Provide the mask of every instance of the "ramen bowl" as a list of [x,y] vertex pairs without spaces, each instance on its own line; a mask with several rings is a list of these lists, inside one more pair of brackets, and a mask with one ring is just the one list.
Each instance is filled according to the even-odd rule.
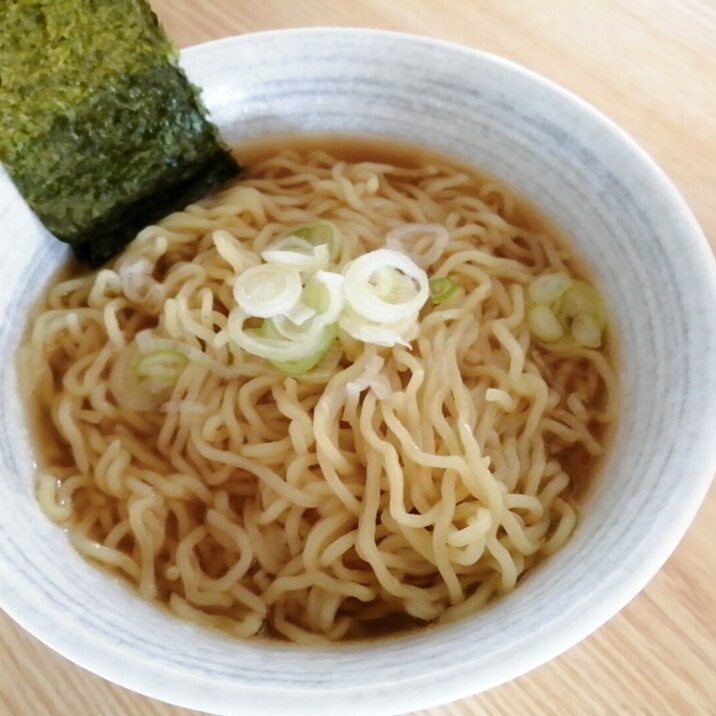
[[0,267],[0,490],[0,606],[30,633],[74,662],[117,684],[171,703],[217,714],[392,714],[427,707],[483,691],[535,668],[577,643],[621,609],[658,571],[687,529],[716,471],[716,370],[716,273],[711,252],[691,213],[667,178],[632,140],[588,105],[535,75],[501,59],[440,42],[376,31],[319,29],[247,35],[188,49],[181,59],[228,143],[245,143],[272,135],[329,133],[398,139],[425,146],[502,178],[565,232],[604,294],[613,321],[621,395],[618,423],[600,476],[583,506],[580,523],[568,543],[506,595],[472,617],[400,636],[350,644],[308,648],[268,641],[243,641],[184,622],[140,598],[115,579],[91,566],[72,548],[63,531],[41,513],[33,493],[33,453],[27,432],[14,355],[31,305],[68,253],[40,227],[5,176],[0,177],[0,223],[7,252]]

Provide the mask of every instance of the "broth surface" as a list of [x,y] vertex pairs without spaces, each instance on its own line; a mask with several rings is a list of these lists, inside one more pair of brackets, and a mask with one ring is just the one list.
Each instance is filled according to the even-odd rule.
[[[96,338],[84,324],[69,322],[53,332],[48,320],[48,336],[37,338],[37,321],[49,309],[65,311],[65,317],[84,308],[90,288],[81,283],[89,279],[86,270],[74,263],[64,268],[52,284],[46,296],[33,313],[24,347],[19,353],[20,373],[31,396],[28,413],[37,456],[38,474],[38,498],[48,515],[67,527],[69,534],[82,553],[89,557],[94,543],[109,545],[106,560],[100,564],[138,589],[143,595],[168,606],[180,616],[242,636],[249,635],[235,629],[234,621],[252,624],[260,610],[254,608],[252,598],[263,599],[277,579],[270,566],[278,560],[298,579],[301,573],[289,563],[290,541],[286,534],[304,535],[331,516],[312,506],[304,509],[295,525],[290,522],[293,507],[286,512],[290,516],[272,533],[268,528],[275,524],[270,521],[262,525],[257,515],[282,507],[276,501],[287,498],[273,492],[245,467],[230,468],[219,462],[209,464],[205,455],[189,441],[182,455],[170,456],[172,440],[166,440],[167,422],[174,419],[158,408],[138,413],[116,405],[118,397],[112,392],[109,364],[116,360],[114,354],[105,367],[97,370],[97,382],[108,387],[91,394],[92,386],[86,385],[87,394],[62,402],[66,374],[76,365],[83,341],[100,355],[99,341],[105,329],[97,330]],[[350,137],[318,136],[314,137],[281,137],[236,147],[236,155],[248,171],[232,186],[240,187],[254,182],[259,192],[263,183],[286,179],[293,171],[271,163],[278,153],[288,149],[310,166],[312,153],[318,153],[314,164],[321,164],[320,153],[329,153],[336,163],[389,165],[416,172],[413,180],[409,175],[401,175],[385,194],[387,203],[392,192],[398,191],[409,199],[422,197],[430,183],[422,169],[435,166],[437,175],[451,178],[460,186],[459,175],[465,175],[464,185],[467,195],[478,196],[494,212],[496,225],[501,225],[507,215],[512,229],[510,242],[490,249],[496,258],[532,260],[540,236],[549,237],[549,251],[555,251],[571,276],[591,284],[590,277],[571,249],[568,241],[537,209],[499,181],[477,170],[426,150],[398,143]],[[561,433],[545,433],[546,462],[555,461],[569,477],[569,483],[558,495],[576,511],[595,482],[614,422],[614,383],[608,384],[595,368],[593,357],[572,358],[567,362],[550,347],[532,339],[526,347],[525,358],[528,363],[548,375],[553,370],[551,389],[560,394],[562,402],[549,419],[560,423]],[[310,642],[311,635],[319,631],[318,624],[325,624],[319,638],[340,639],[370,638],[397,634],[438,621],[441,617],[421,618],[409,611],[419,611],[407,598],[408,612],[398,597],[390,593],[382,582],[372,581],[360,548],[350,548],[338,572],[348,584],[353,574],[357,583],[377,595],[373,602],[362,602],[362,591],[343,595],[332,622],[325,616],[327,607],[313,605],[326,595],[326,600],[337,598],[331,588],[324,588],[325,595],[314,585],[306,588],[302,597],[295,596],[294,587],[285,592],[286,606],[282,615],[275,616],[283,597],[269,603],[259,625],[251,635]],[[277,390],[283,396],[285,387],[294,378],[277,379],[271,393],[257,393],[256,405],[270,423],[266,429],[250,431],[256,426],[250,421],[241,427],[245,434],[243,448],[248,458],[267,466],[285,481],[289,465],[276,461],[275,455],[260,446],[295,440],[284,414],[270,403]],[[255,563],[237,583],[232,605],[223,597],[208,605],[201,605],[201,594],[220,595],[220,589],[208,588],[194,592],[187,585],[193,578],[192,569],[200,573],[199,582],[206,577],[206,584],[218,584],[231,570],[232,559],[237,563],[242,553],[234,544],[230,526],[218,526],[222,519],[258,521],[247,534],[255,549],[265,539],[264,557],[254,559]],[[400,572],[398,565],[408,561],[412,566],[405,583],[418,590],[436,589],[441,579],[439,572],[417,565],[418,557],[431,538],[435,542],[434,531],[442,528],[436,523],[426,530],[417,552],[406,543],[400,528],[396,528],[396,538],[391,538],[393,526],[384,527],[387,531],[382,540],[396,542],[396,550],[387,552],[394,570]],[[121,329],[128,338],[142,330],[154,330],[158,325],[157,313],[138,308],[133,301],[120,297],[116,299],[122,304],[117,314]],[[151,275],[159,283],[168,281],[181,261],[192,264],[191,254],[181,242],[157,258]],[[354,442],[350,435],[358,430],[358,417],[340,420],[337,446],[347,454],[362,456],[367,449],[362,438]],[[200,203],[196,212],[186,214],[186,221],[199,216],[199,227],[217,220],[215,227],[197,229],[197,245],[206,248],[208,240],[199,237],[223,226],[220,212],[210,215],[210,202],[219,200],[213,197]],[[192,430],[204,430],[213,415],[208,407],[202,427],[190,426],[191,419],[179,408],[173,441],[184,444]],[[182,522],[192,525],[209,525],[208,533],[196,542],[183,564],[177,554],[190,531]],[[218,420],[215,442],[203,436],[201,442],[233,450],[231,431],[238,429]],[[77,443],[68,438],[67,425],[72,422],[87,432],[78,440],[91,455],[88,470],[78,459]],[[132,470],[126,473],[126,479],[147,480],[143,487],[139,483],[129,497],[121,483],[125,475],[121,467],[123,459],[112,455],[112,449],[119,455],[124,450],[132,463]],[[173,472],[185,472],[191,477],[165,486],[162,477],[149,477],[148,472],[169,463]],[[464,595],[469,598],[484,584],[495,562],[488,559],[483,569],[485,576],[465,577]],[[517,558],[524,563],[517,577],[518,584],[547,556],[538,552]],[[184,404],[184,412],[201,403],[188,384],[185,395],[172,394],[172,401]],[[41,343],[42,358],[51,366],[49,372],[41,366],[28,371],[27,350],[36,352]],[[193,481],[205,482],[205,476],[217,475],[222,470],[227,471],[223,481],[207,485],[211,497],[201,497],[201,486],[195,486]],[[206,391],[206,403],[211,404],[210,391],[231,390],[213,376],[195,378],[205,386],[216,385]],[[156,497],[157,504],[145,510],[141,522],[132,522],[131,506],[145,499],[149,503]],[[147,538],[143,548],[142,530],[155,537],[153,576],[149,579],[145,573],[151,539]],[[614,335],[606,328],[606,346],[601,349],[607,366],[614,366]],[[217,300],[217,291],[213,289],[215,316],[212,320],[221,321],[230,314],[230,306]],[[509,277],[497,293],[497,303],[512,307]],[[515,418],[513,426],[501,416],[502,423],[519,435],[524,426],[526,406]],[[580,390],[589,397],[589,403],[569,406],[567,396]],[[295,194],[289,181],[285,186],[287,199],[278,213],[291,213],[291,199]],[[177,220],[162,223],[171,235],[189,231]],[[426,374],[440,372],[435,353],[432,359],[424,357]],[[443,410],[447,419],[454,418],[457,410],[452,399],[446,399]],[[591,440],[570,442],[568,436],[583,429],[588,431]],[[348,346],[339,363],[339,368],[347,369],[353,361],[346,356],[356,348]],[[547,543],[560,527],[557,521],[539,538]],[[502,350],[498,340],[491,336],[484,348],[497,353]],[[282,557],[270,542],[286,540],[288,552]],[[394,379],[407,391],[410,377],[397,371]],[[409,458],[401,451],[400,460],[405,469],[405,480],[410,482]],[[312,462],[308,469],[317,481],[322,480],[322,469]],[[417,516],[424,512],[414,500],[407,514]],[[507,531],[502,526],[496,536],[509,542]],[[104,414],[97,406],[107,400],[112,406]],[[117,450],[107,443],[107,435],[123,446]],[[307,396],[304,405],[315,406],[320,399]],[[359,177],[350,179],[354,188],[367,183]],[[97,471],[107,473],[96,485],[92,477]],[[592,454],[589,444],[599,444],[602,454]],[[336,626],[342,619],[351,621],[343,632]],[[384,437],[391,432],[381,424],[377,434]],[[77,383],[87,382],[83,371],[77,371]],[[219,516],[213,524],[208,521],[212,510]],[[350,487],[356,495],[362,494],[362,487]],[[208,350],[202,337],[195,344]],[[461,518],[450,524],[470,525]],[[65,409],[72,421],[59,417]],[[302,599],[308,615],[300,615]],[[521,520],[525,513],[517,506],[516,513]],[[164,545],[160,544],[157,534],[165,534]],[[577,425],[580,415],[589,416],[583,420],[583,426]],[[487,597],[488,601],[500,595],[498,590]],[[93,352],[88,364],[95,365],[96,356]],[[379,527],[387,519],[385,515],[376,522]],[[246,222],[261,223],[252,215]],[[447,448],[437,446],[435,451],[440,454]],[[464,576],[465,572],[458,566],[456,574]],[[609,420],[598,417],[609,411]],[[196,498],[187,496],[193,490],[198,494]],[[358,531],[360,520],[350,528]],[[524,331],[517,340],[525,343]],[[73,479],[79,487],[69,489]],[[530,465],[523,465],[523,472],[529,472]],[[250,591],[251,595],[243,595],[242,588]],[[500,305],[494,308],[499,319]],[[311,616],[311,610],[324,617]],[[449,598],[445,597],[446,609],[450,604]],[[326,203],[330,204],[331,195],[327,194]],[[230,230],[233,220],[225,222]],[[109,341],[112,336],[111,331],[106,331]],[[406,497],[406,507],[413,498]],[[287,226],[299,222],[286,221]],[[194,269],[185,268],[187,275]],[[175,501],[175,507],[165,507]],[[66,289],[57,290],[61,283]],[[231,550],[232,558],[224,550]],[[147,592],[147,584],[154,585]],[[294,379],[300,385],[301,377]],[[199,315],[201,308],[194,307]],[[559,368],[564,363],[568,369]]]

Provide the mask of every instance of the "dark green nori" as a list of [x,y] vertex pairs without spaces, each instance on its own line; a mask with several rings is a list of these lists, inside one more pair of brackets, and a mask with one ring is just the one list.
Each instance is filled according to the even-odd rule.
[[0,159],[32,209],[56,237],[70,244],[80,260],[96,267],[117,253],[144,227],[199,198],[240,171],[239,166],[219,138],[215,127],[208,122],[196,92],[176,64],[176,55],[145,0],[0,0]]

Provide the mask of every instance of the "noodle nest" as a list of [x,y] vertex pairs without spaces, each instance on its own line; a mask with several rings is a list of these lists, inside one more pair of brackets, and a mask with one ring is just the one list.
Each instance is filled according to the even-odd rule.
[[[257,163],[245,178],[142,232],[124,254],[99,271],[55,283],[35,313],[21,359],[38,409],[52,423],[42,446],[37,496],[48,517],[67,527],[71,541],[83,555],[127,578],[144,597],[165,603],[178,616],[244,637],[265,634],[303,643],[359,637],[408,624],[460,618],[513,589],[523,573],[564,544],[577,523],[577,502],[604,448],[605,427],[614,419],[615,379],[606,353],[561,342],[548,346],[535,340],[525,322],[530,281],[551,270],[579,275],[570,252],[548,235],[523,228],[512,193],[436,160],[409,168],[371,161],[345,162],[321,150],[285,150]],[[341,335],[315,369],[293,377],[242,351],[231,340],[228,321],[235,277],[260,261],[258,254],[291,227],[323,219],[332,221],[341,232],[340,265],[384,245],[386,233],[408,222],[442,224],[450,234],[446,249],[427,269],[431,277],[450,277],[458,288],[446,302],[423,309],[418,336],[410,347],[380,348]],[[174,379],[143,393],[123,383],[141,332],[179,344],[185,359]],[[388,394],[372,388],[376,374],[390,382]]]

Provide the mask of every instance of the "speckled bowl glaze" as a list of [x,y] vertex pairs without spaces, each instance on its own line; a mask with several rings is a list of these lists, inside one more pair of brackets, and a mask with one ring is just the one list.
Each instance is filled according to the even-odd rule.
[[128,688],[176,704],[218,714],[395,714],[442,703],[484,690],[530,670],[578,642],[621,609],[659,569],[684,534],[708,488],[716,466],[716,276],[712,255],[691,213],[662,172],[625,134],[587,105],[539,77],[506,61],[445,43],[376,31],[321,29],[247,35],[189,49],[181,60],[229,142],[292,132],[334,132],[391,137],[416,142],[470,162],[506,180],[535,203],[568,234],[595,275],[612,309],[619,346],[622,408],[617,432],[602,476],[568,545],[510,594],[468,620],[404,637],[357,645],[303,649],[287,645],[237,641],[181,621],[143,601],[77,556],[62,532],[41,514],[32,494],[33,457],[26,434],[13,357],[29,306],[67,252],[39,226],[4,175],[0,178],[0,233],[6,250],[0,265],[0,492],[0,606],[32,634],[79,665]]

